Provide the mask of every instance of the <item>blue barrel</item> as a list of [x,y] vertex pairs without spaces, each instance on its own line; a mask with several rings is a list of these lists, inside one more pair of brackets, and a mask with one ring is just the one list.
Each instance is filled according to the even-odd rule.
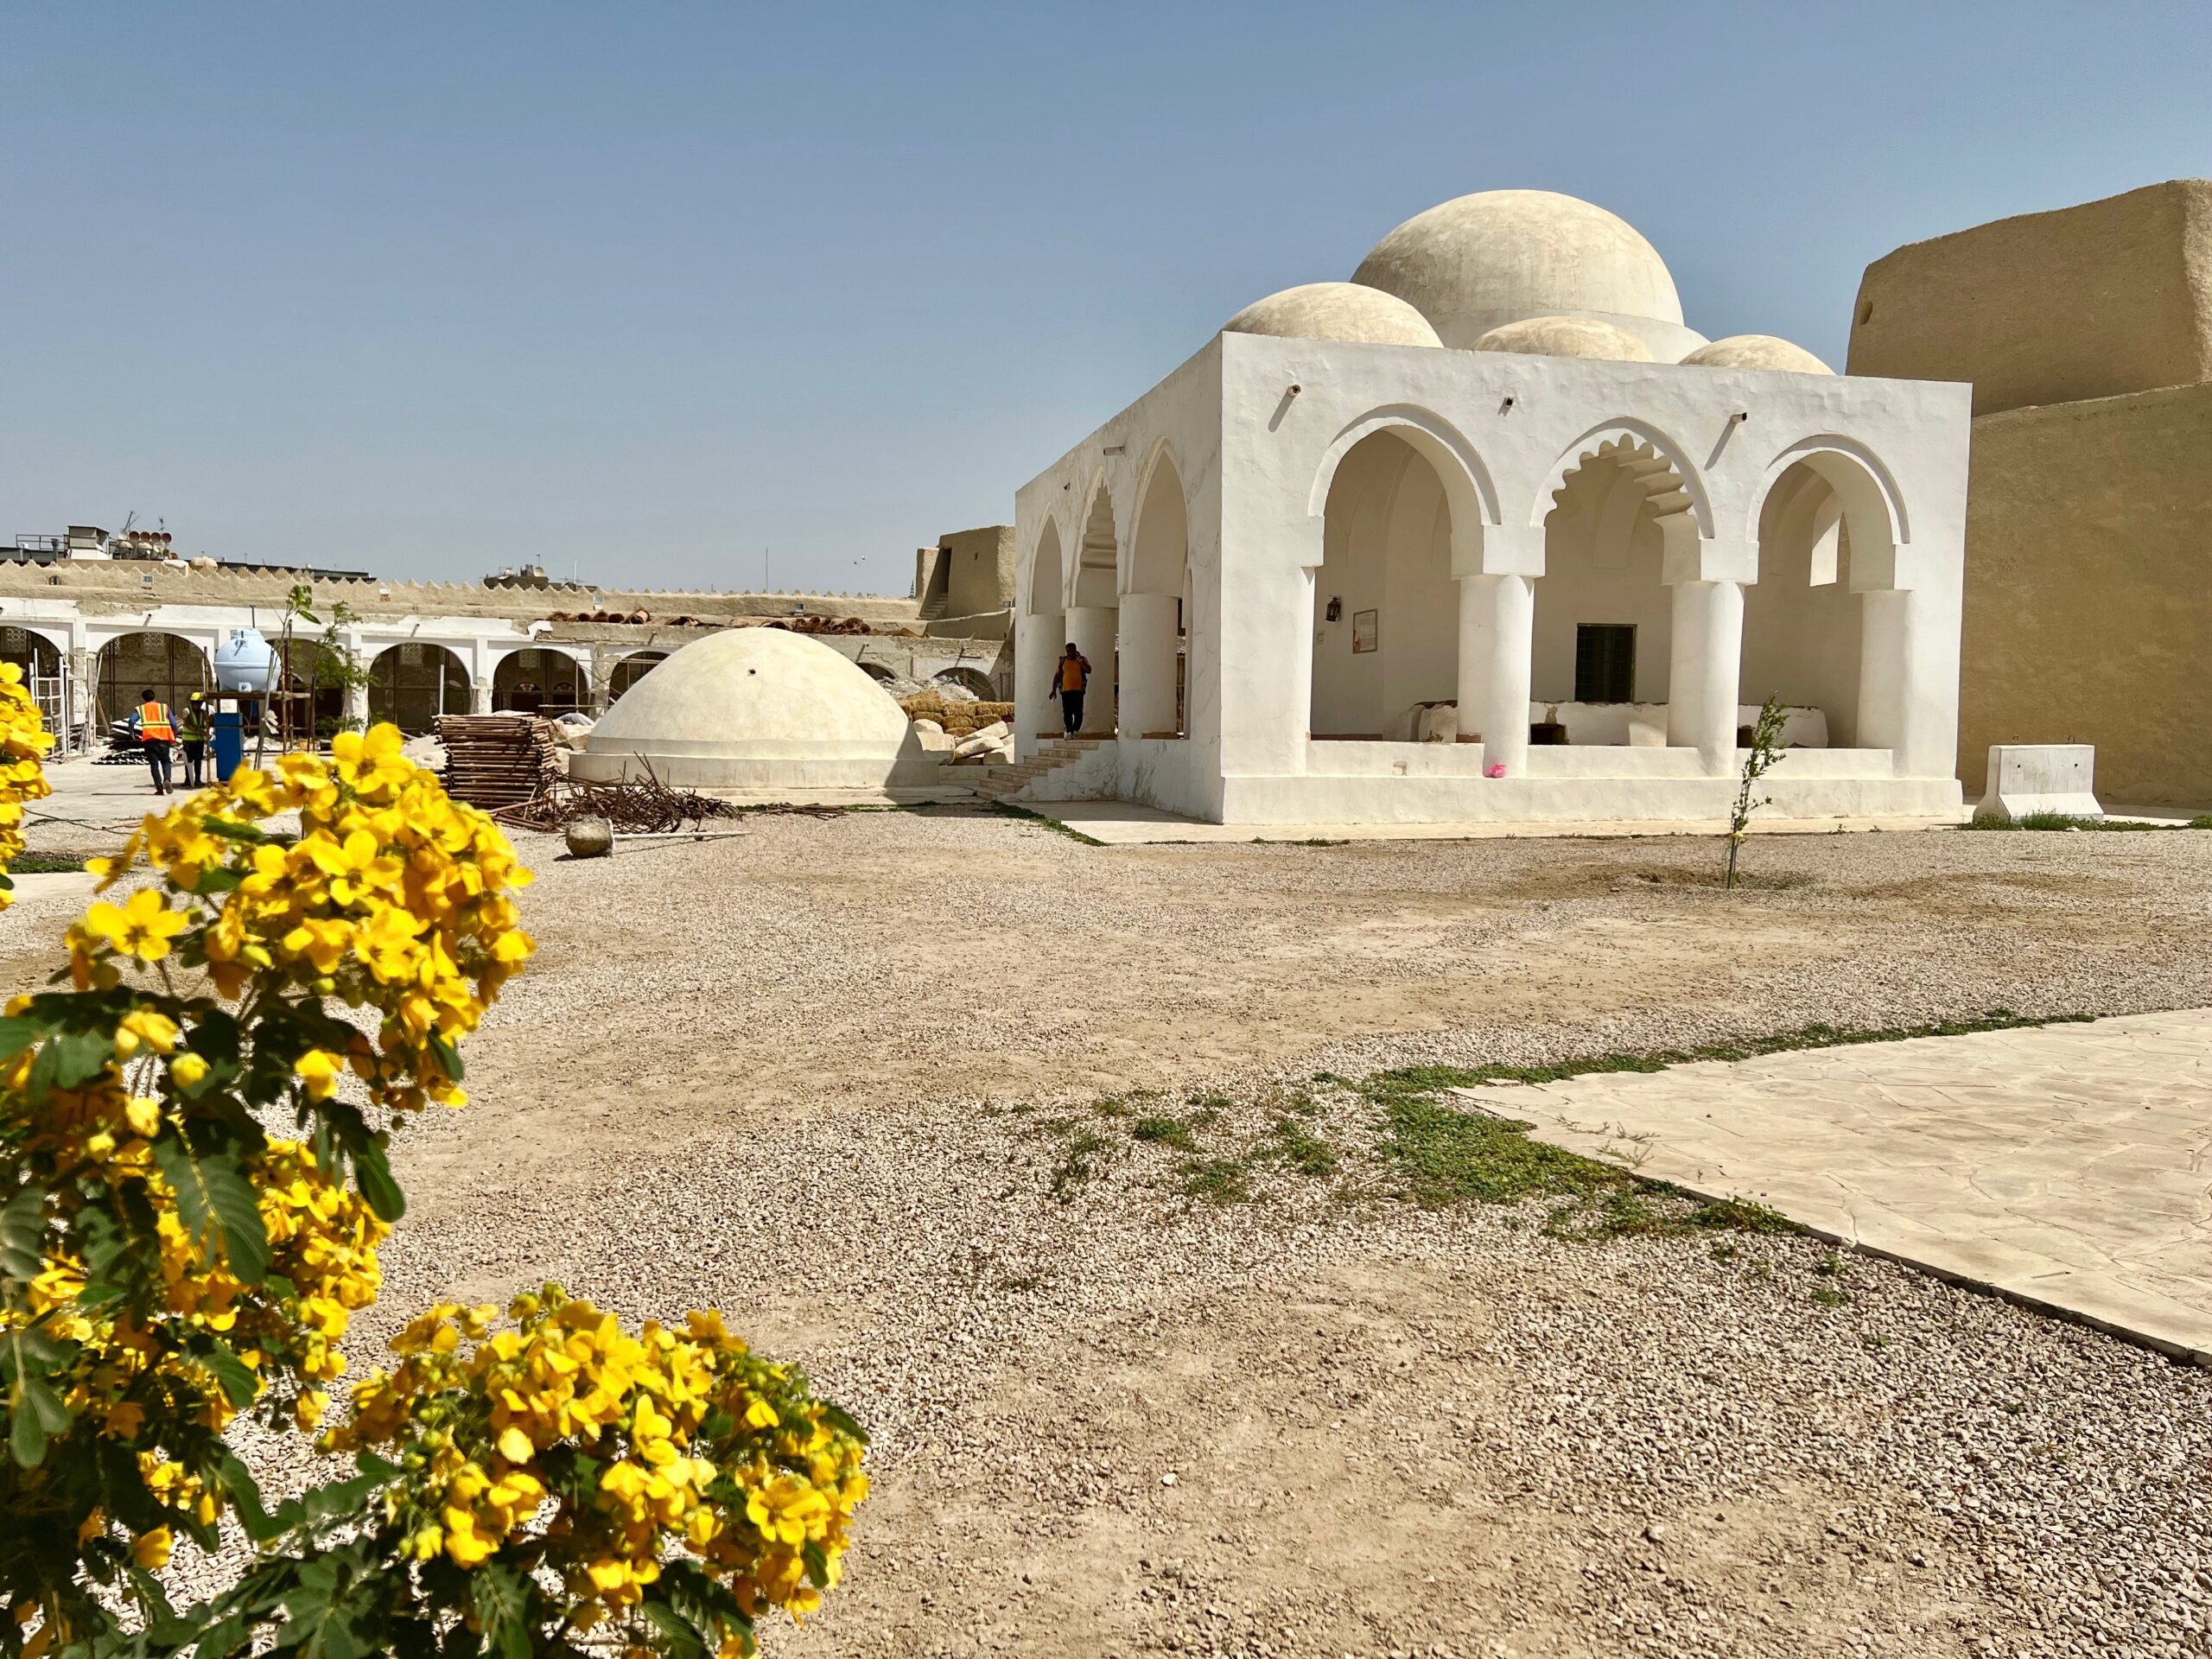
[[218,781],[228,781],[242,763],[244,750],[244,725],[242,715],[235,709],[217,710],[213,717],[212,736],[215,777]]

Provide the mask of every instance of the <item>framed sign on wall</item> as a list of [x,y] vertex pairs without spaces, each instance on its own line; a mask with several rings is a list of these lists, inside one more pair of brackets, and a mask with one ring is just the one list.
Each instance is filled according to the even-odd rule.
[[1365,609],[1353,613],[1352,648],[1355,654],[1376,652],[1379,647],[1379,612],[1376,609]]

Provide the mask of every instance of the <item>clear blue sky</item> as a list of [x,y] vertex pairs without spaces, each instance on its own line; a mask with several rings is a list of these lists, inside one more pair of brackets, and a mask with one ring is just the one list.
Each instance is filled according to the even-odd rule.
[[1395,223],[1444,198],[1484,188],[1555,188],[1621,213],[1669,260],[1694,328],[1782,333],[1838,363],[1860,268],[1898,243],[2212,168],[2212,5],[2103,4],[1261,5],[46,4],[0,12],[0,533],[164,517],[186,550],[467,580],[525,559],[613,584],[753,586],[770,547],[775,585],[905,590],[918,543],[1008,516],[1016,486],[1197,348],[1236,308],[1276,287],[1342,276]]

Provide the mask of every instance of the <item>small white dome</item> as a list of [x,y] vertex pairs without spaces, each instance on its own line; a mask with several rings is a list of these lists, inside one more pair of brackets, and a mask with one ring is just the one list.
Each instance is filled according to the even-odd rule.
[[1290,288],[1268,296],[1243,308],[1224,325],[1223,332],[1435,347],[1442,345],[1438,334],[1417,308],[1392,295],[1351,283],[1316,283]]
[[1653,354],[1643,340],[1618,325],[1584,317],[1562,315],[1535,318],[1503,324],[1476,340],[1473,350],[1639,362],[1655,361]]
[[1680,298],[1666,265],[1652,245],[1628,223],[1600,207],[1564,194],[1546,191],[1499,190],[1466,195],[1431,208],[1394,229],[1363,261],[1352,280],[1402,297],[1422,312],[1447,346],[1465,347],[1502,324],[1534,317],[1571,315],[1614,322],[1642,338],[1658,360],[1674,361],[1703,340],[1683,325]]
[[1779,337],[1762,334],[1745,334],[1722,338],[1699,347],[1681,359],[1682,364],[1725,368],[1782,372],[1833,376],[1834,370],[1806,349]]
[[845,656],[817,640],[774,627],[748,626],[721,631],[683,647],[634,683],[589,733],[585,750],[571,756],[571,775],[601,781],[643,774],[646,762],[664,784],[697,788],[880,787],[889,781],[909,736],[906,714],[878,683]]

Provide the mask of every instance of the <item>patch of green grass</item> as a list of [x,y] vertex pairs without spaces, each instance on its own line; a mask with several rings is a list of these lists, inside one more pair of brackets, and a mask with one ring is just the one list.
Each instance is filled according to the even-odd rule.
[[1726,1231],[1792,1234],[1802,1230],[1767,1207],[1734,1199],[1700,1200],[1666,1183],[1529,1138],[1528,1122],[1447,1104],[1440,1096],[1447,1090],[1505,1084],[1545,1084],[1599,1072],[1651,1072],[1700,1060],[1736,1061],[1783,1052],[2088,1020],[2088,1015],[2026,1016],[1996,1008],[1979,1019],[1906,1027],[1855,1029],[1815,1024],[1756,1038],[1688,1049],[1584,1056],[1539,1065],[1418,1066],[1378,1073],[1357,1086],[1383,1110],[1389,1135],[1382,1151],[1397,1167],[1410,1197],[1430,1207],[1467,1202],[1510,1204],[1533,1198],[1554,1198],[1546,1227],[1554,1236],[1585,1239]]
[[1087,1129],[1069,1135],[1064,1142],[1062,1161],[1054,1172],[1050,1188],[1052,1196],[1063,1203],[1071,1202],[1083,1185],[1096,1172],[1090,1160],[1093,1155],[1105,1150],[1110,1144],[1105,1136]]
[[1107,844],[1077,830],[1062,821],[1009,802],[994,801],[989,808],[995,815],[1027,820],[1088,847],[1099,848]]
[[2212,815],[2202,815],[2185,823],[2167,823],[2084,817],[2053,811],[2029,813],[2014,819],[1975,819],[1961,827],[1978,832],[2036,831],[2066,831],[2075,830],[2121,833],[2189,829],[2212,829]]
[[1091,1109],[1098,1116],[1112,1119],[1130,1116],[1131,1109],[1126,1102],[1116,1096],[1104,1096],[1094,1102]]
[[1528,1122],[1446,1105],[1433,1092],[1449,1084],[1438,1077],[1452,1068],[1415,1068],[1419,1081],[1402,1071],[1370,1078],[1363,1091],[1382,1107],[1389,1132],[1383,1155],[1395,1163],[1412,1198],[1430,1208],[1465,1202],[1513,1204],[1532,1198],[1555,1198],[1545,1230],[1554,1236],[1593,1240],[1643,1236],[1676,1236],[1718,1230],[1789,1234],[1800,1230],[1776,1211],[1738,1200],[1699,1201],[1674,1186],[1529,1138]]
[[1764,1036],[1684,1049],[1577,1057],[1554,1063],[1526,1066],[1497,1065],[1471,1068],[1435,1065],[1404,1068],[1370,1077],[1359,1088],[1372,1097],[1377,1090],[1431,1092],[1450,1088],[1506,1084],[1549,1084],[1586,1075],[1615,1072],[1648,1073],[1699,1061],[1740,1061],[1780,1052],[2069,1023],[2088,1023],[2095,1017],[2088,1014],[2021,1015],[2000,1007],[1975,1019],[1938,1022],[1922,1026],[1876,1028],[1837,1027],[1819,1022]]
[[1140,1118],[1131,1128],[1132,1139],[1141,1141],[1160,1143],[1181,1151],[1194,1150],[1196,1143],[1191,1125],[1173,1116],[1154,1116]]
[[1816,1304],[1824,1307],[1835,1308],[1847,1305],[1852,1300],[1848,1293],[1835,1286],[1824,1284],[1815,1287],[1811,1293],[1811,1300]]
[[69,873],[82,873],[88,855],[34,852],[22,853],[7,866],[8,873],[16,875]]
[[1242,1160],[1217,1157],[1186,1160],[1178,1166],[1178,1173],[1183,1179],[1183,1194],[1224,1205],[1249,1202],[1251,1195],[1248,1169]]
[[1291,1116],[1277,1117],[1272,1128],[1272,1138],[1255,1149],[1255,1155],[1274,1159],[1301,1174],[1317,1178],[1335,1174],[1338,1166],[1338,1154],[1328,1142],[1313,1134],[1308,1127]]

